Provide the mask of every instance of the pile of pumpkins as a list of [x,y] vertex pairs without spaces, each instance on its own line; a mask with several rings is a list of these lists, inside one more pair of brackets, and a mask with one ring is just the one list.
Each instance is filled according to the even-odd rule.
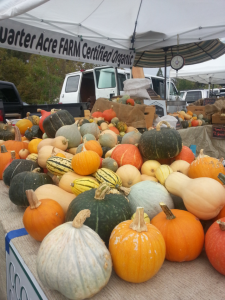
[[[108,283],[113,268],[118,276],[126,281],[136,283],[147,281],[159,271],[165,259],[178,262],[195,260],[202,251],[204,245],[209,261],[218,272],[225,275],[225,191],[223,185],[225,181],[225,171],[221,161],[205,155],[202,149],[197,159],[188,147],[183,146],[179,132],[171,128],[167,122],[163,121],[142,134],[137,130],[118,120],[112,108],[103,112],[95,112],[88,121],[84,119],[77,123],[68,111],[62,110],[48,112],[41,111],[43,117],[30,116],[19,121],[16,126],[4,125],[0,128],[0,135],[14,138],[1,140],[0,167],[0,177],[9,188],[9,199],[17,206],[24,207],[23,224],[30,236],[41,243],[37,258],[37,272],[41,282],[46,286],[59,292],[70,299],[85,299],[99,292]],[[205,234],[201,221],[211,220],[212,225]],[[168,127],[160,127],[164,123]]]
[[210,119],[207,118],[202,115],[204,114],[195,114],[191,111],[188,111],[186,112],[182,110],[183,111],[178,111],[172,114],[170,113],[169,115],[176,117],[178,117],[179,121],[180,121],[183,128],[194,127],[200,126],[207,125],[210,123]]

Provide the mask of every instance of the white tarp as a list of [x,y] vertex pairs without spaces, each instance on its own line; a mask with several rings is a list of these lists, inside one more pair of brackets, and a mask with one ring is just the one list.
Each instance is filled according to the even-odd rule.
[[173,78],[178,77],[176,78],[184,79],[196,82],[207,84],[225,84],[225,54],[217,59],[198,64],[185,66],[176,74],[176,71],[171,68],[170,73],[170,77]]
[[[12,16],[11,20],[39,28],[43,31],[50,30],[54,32],[73,36],[74,37],[92,41],[96,43],[127,50],[134,47],[136,51],[149,50],[177,44],[177,35],[179,35],[179,43],[182,44],[199,41],[225,37],[225,20],[224,16],[225,6],[225,0],[158,0],[66,0],[50,0],[38,6],[38,0],[8,0],[7,15]],[[5,13],[1,14],[1,5],[0,7],[0,28],[5,26]],[[18,10],[14,10],[16,6],[20,7],[21,14],[18,15]],[[136,32],[135,38],[133,46],[132,38],[134,31]],[[23,8],[19,3],[26,2]],[[7,46],[12,49],[12,44]]]

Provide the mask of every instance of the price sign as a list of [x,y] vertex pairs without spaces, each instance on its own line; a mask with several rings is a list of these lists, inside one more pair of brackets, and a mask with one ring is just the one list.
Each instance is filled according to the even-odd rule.
[[207,98],[203,99],[203,106],[210,104],[211,105],[215,103],[216,99],[210,98]]
[[219,139],[225,139],[225,126],[223,125],[213,125],[212,128],[212,138]]

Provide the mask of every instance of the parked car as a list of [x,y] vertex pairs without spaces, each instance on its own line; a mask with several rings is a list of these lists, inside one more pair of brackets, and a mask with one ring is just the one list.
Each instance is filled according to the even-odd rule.
[[202,90],[198,89],[200,90],[191,90],[183,91],[179,92],[182,94],[182,99],[186,101],[188,103],[186,104],[192,103],[200,99],[204,98],[208,98],[208,90]]

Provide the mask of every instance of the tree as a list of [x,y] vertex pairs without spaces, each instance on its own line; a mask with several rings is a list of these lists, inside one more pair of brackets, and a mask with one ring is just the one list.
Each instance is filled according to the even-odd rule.
[[156,76],[163,77],[163,73],[161,68],[160,67],[156,75]]

